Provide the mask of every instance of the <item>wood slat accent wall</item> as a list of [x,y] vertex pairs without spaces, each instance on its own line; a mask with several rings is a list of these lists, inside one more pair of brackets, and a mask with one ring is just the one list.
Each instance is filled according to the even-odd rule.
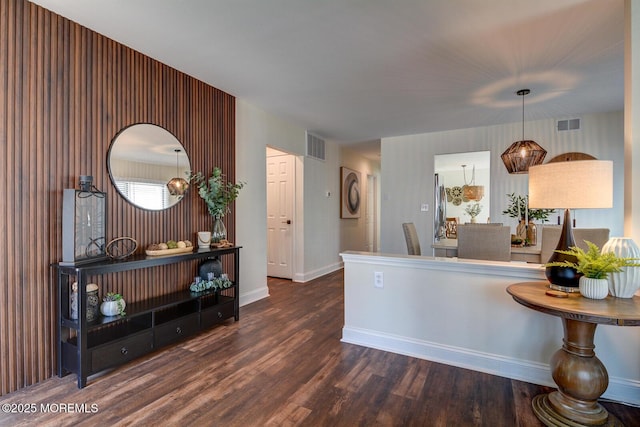
[[[172,239],[195,239],[195,232],[211,226],[202,200],[192,191],[177,205],[163,212],[139,210],[119,196],[108,176],[106,157],[111,140],[121,128],[134,123],[147,122],[165,127],[183,143],[190,158],[193,171],[207,172],[219,165],[230,180],[235,181],[235,98],[221,91],[29,2],[22,0],[1,0],[0,5],[0,180],[4,187],[0,209],[0,389],[3,395],[54,375],[57,307],[55,299],[55,276],[50,264],[61,260],[62,193],[64,188],[77,188],[79,175],[93,175],[95,185],[107,194],[108,205],[107,238],[131,236],[143,247],[150,243]],[[116,291],[133,301],[187,287],[197,269],[197,264],[140,271],[97,278],[103,292]],[[224,218],[232,242],[235,234],[234,213]]]

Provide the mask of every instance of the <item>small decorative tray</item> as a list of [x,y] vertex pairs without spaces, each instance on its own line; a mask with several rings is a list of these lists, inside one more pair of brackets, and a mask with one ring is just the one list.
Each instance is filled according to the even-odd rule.
[[211,243],[211,247],[216,248],[223,248],[232,247],[233,245],[233,243],[226,240],[222,240],[218,243]]
[[179,248],[170,249],[154,250],[145,250],[146,255],[151,256],[155,256],[175,254],[185,253],[192,252],[194,248],[193,246],[189,246],[191,247]]
[[221,242],[219,243],[212,243],[211,246],[213,248],[221,248],[219,249],[226,248],[230,248],[234,244],[230,242]]

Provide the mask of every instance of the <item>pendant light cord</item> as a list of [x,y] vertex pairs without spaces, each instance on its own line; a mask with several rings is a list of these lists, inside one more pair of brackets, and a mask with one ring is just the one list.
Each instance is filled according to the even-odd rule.
[[517,95],[522,96],[522,141],[526,140],[525,139],[524,124],[525,119],[524,110],[524,97],[530,93],[530,89],[523,89],[516,91]]
[[525,139],[524,122],[525,118],[524,113],[524,98],[526,94],[527,93],[523,92],[522,97],[522,141],[526,140]]
[[471,181],[468,183],[467,184],[466,175],[466,165],[462,165],[463,171],[463,176],[465,185],[475,185],[475,165],[473,165]]

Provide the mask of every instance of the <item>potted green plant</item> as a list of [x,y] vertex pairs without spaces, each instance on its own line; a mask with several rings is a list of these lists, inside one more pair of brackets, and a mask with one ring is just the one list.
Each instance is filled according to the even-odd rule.
[[638,267],[640,264],[635,262],[639,258],[633,258],[619,257],[612,252],[606,252],[602,253],[598,246],[589,241],[585,241],[588,247],[587,251],[575,246],[570,247],[569,250],[555,250],[559,253],[575,257],[575,261],[569,260],[565,260],[561,262],[553,262],[545,264],[545,267],[567,267],[574,268],[578,273],[583,274],[579,281],[579,286],[580,292],[583,296],[594,299],[604,299],[608,294],[609,289],[607,277],[611,273],[620,272],[623,267]]
[[101,313],[106,317],[119,315],[123,316],[126,314],[124,310],[126,306],[126,303],[122,296],[118,293],[109,292],[103,297],[103,301],[100,307]]
[[235,183],[225,182],[223,173],[219,167],[215,167],[208,179],[200,172],[190,175],[190,182],[194,183],[197,187],[199,196],[203,199],[207,207],[208,212],[214,220],[212,230],[211,243],[218,243],[222,240],[226,240],[226,228],[221,220],[230,210],[229,206],[238,196],[240,190],[245,186],[244,182]]
[[549,216],[556,210],[552,209],[530,209],[528,206],[528,196],[515,195],[515,193],[507,194],[509,201],[507,209],[503,210],[501,214],[514,218],[518,218],[518,220],[524,220],[527,215],[530,220],[538,220],[544,223],[549,220]]
[[523,196],[512,193],[507,195],[509,202],[507,209],[503,210],[501,214],[518,219],[518,224],[516,228],[515,239],[512,239],[512,243],[522,243],[526,246],[535,246],[537,243],[537,227],[533,221],[538,220],[542,222],[548,221],[549,217],[555,210],[553,209],[530,209],[528,205],[528,196]]
[[480,213],[482,209],[482,206],[478,203],[473,203],[475,204],[470,204],[466,206],[465,211],[471,218],[470,222],[474,223],[476,222],[476,218]]

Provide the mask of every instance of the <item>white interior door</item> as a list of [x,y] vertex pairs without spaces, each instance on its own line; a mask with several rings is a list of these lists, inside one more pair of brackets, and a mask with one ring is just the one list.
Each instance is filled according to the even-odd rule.
[[267,156],[267,272],[268,276],[292,279],[293,229],[293,200],[295,179],[294,174],[294,156],[286,154],[286,155]]

